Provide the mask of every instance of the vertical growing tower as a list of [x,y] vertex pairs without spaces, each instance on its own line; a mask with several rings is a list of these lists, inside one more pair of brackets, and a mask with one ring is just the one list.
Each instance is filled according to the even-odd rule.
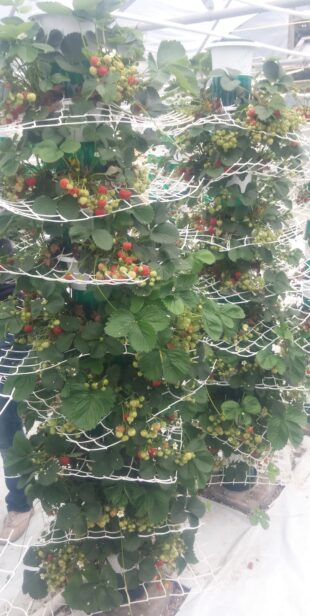
[[[193,539],[203,507],[196,493],[207,484],[214,464],[201,425],[195,423],[196,405],[206,401],[202,383],[196,384],[195,373],[203,360],[195,350],[205,328],[205,301],[202,293],[192,288],[205,264],[216,261],[210,249],[182,250],[178,230],[171,220],[162,178],[154,178],[151,187],[139,157],[149,146],[143,131],[146,112],[159,114],[164,108],[156,91],[139,80],[137,62],[143,57],[143,47],[135,32],[114,26],[106,7],[112,3],[75,0],[73,12],[57,4],[39,3],[45,12],[27,23],[18,17],[10,18],[1,26],[1,78],[3,86],[0,156],[1,194],[1,235],[11,241],[11,249],[4,242],[1,258],[1,280],[16,280],[15,292],[0,308],[2,346],[1,371],[6,378],[2,394],[17,401],[27,429],[35,428],[30,438],[18,433],[7,461],[9,473],[21,474],[20,482],[30,500],[39,499],[45,511],[52,517],[39,545],[28,552],[26,563],[37,569],[25,573],[23,591],[38,599],[50,592],[62,591],[69,606],[90,612],[107,611],[132,599],[132,591],[145,593],[145,582],[165,578],[194,560]],[[226,333],[229,337],[237,331],[242,312],[237,310],[230,318]],[[172,186],[172,198],[184,197],[184,185],[179,196]],[[192,310],[196,313],[194,323],[185,315]],[[174,122],[168,114],[161,124]]]

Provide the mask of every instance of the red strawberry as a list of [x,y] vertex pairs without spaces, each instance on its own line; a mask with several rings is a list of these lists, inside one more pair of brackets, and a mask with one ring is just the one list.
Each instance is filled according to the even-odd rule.
[[257,113],[256,115],[256,110],[253,108],[249,108],[247,112],[247,116],[250,118],[252,118],[256,117]]
[[48,562],[52,562],[50,561],[54,560],[54,557],[50,552],[47,556],[47,557]]
[[158,450],[157,448],[150,447],[149,449],[148,447],[148,452],[151,458],[152,458],[156,457]]
[[101,208],[104,208],[106,205],[107,201],[104,199],[100,199],[97,201],[97,205]]
[[101,185],[98,188],[98,192],[101,194],[106,194],[108,191],[109,190],[105,187],[107,186]]
[[99,66],[97,70],[97,74],[101,77],[105,76],[109,71],[109,68],[105,66]]
[[151,269],[150,267],[146,265],[142,265],[141,268],[141,272],[143,276],[149,276]]
[[124,262],[126,258],[127,258],[125,253],[121,251],[118,251],[117,254],[118,258],[123,260]]
[[281,116],[281,111],[279,110],[275,110],[273,114],[276,119],[279,119]]
[[127,241],[125,242],[123,242],[122,246],[124,250],[126,250],[127,251],[132,249],[132,243]]
[[70,460],[69,456],[63,455],[58,458],[59,463],[63,466],[66,466],[70,464]]
[[210,227],[209,226],[208,231],[210,235],[214,235],[216,230],[215,229],[214,227]]
[[162,567],[165,563],[165,561],[158,559],[160,560],[155,561],[155,566],[158,567]]
[[33,330],[33,326],[31,325],[26,325],[23,327],[23,331],[26,333],[31,333]]
[[37,185],[37,178],[34,176],[30,176],[32,177],[26,177],[25,179],[25,183],[27,187],[33,187]]
[[135,76],[134,75],[130,75],[127,80],[129,85],[137,85],[139,83],[139,79]]
[[214,165],[217,169],[218,168],[222,166],[222,161],[219,159],[215,161]]
[[54,326],[52,329],[53,334],[57,336],[62,334],[65,331],[59,326]]
[[213,226],[217,224],[217,219],[215,218],[211,218],[210,221],[210,225]]
[[74,187],[68,192],[73,196],[79,196],[80,192],[80,189],[78,187]]
[[152,381],[151,382],[152,386],[155,387],[160,387],[162,384],[161,380],[154,380]]
[[90,61],[90,63],[91,65],[96,67],[97,66],[100,64],[100,59],[96,56],[91,56]]
[[94,212],[96,216],[101,216],[106,215],[106,212],[104,208],[102,207],[97,207]]
[[70,180],[66,178],[62,178],[59,182],[59,184],[62,189],[66,189],[67,186],[70,182]]
[[127,200],[131,198],[132,194],[132,192],[130,190],[126,189],[122,188],[124,189],[120,189],[118,195],[119,193],[119,198],[122,199]]
[[235,279],[239,280],[240,279],[242,275],[241,272],[239,272],[239,271],[234,274]]

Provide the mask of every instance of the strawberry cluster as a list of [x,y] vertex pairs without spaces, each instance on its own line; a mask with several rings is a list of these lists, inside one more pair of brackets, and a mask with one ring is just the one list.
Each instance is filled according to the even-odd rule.
[[138,258],[133,253],[133,245],[131,241],[125,241],[121,244],[121,248],[117,249],[116,256],[119,262],[110,264],[101,260],[97,266],[97,271],[95,275],[97,280],[111,279],[124,280],[141,280],[141,286],[145,286],[148,282],[149,286],[154,286],[155,282],[161,280],[156,271],[151,269],[151,267],[145,264],[138,263]]
[[116,76],[116,87],[115,102],[132,99],[139,84],[139,79],[137,76],[137,67],[134,65],[125,65],[121,57],[114,51],[90,56],[89,61],[90,65],[89,72],[91,76],[97,78],[98,82],[104,81],[108,83],[109,76],[113,74],[113,83]]
[[1,121],[1,124],[9,124],[14,122],[18,120],[21,114],[25,113],[29,106],[34,105],[37,99],[36,93],[23,90],[25,91],[14,93],[10,90],[8,94],[4,104],[4,116]]
[[75,181],[70,178],[64,177],[59,180],[59,187],[72,197],[76,198],[81,209],[87,209],[89,213],[95,216],[104,216],[111,213],[119,207],[123,201],[129,201],[132,196],[132,191],[126,188],[117,189],[114,187],[105,185],[105,184],[88,185],[85,180],[79,181]]

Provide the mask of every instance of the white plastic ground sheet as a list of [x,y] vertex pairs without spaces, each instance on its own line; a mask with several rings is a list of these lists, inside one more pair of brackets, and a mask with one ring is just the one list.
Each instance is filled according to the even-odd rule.
[[[292,482],[285,488],[269,510],[270,520],[270,529],[264,530],[260,527],[247,527],[224,557],[224,561],[202,593],[189,595],[180,609],[177,616],[310,616],[309,582],[310,578],[310,439],[306,437],[303,444],[304,451],[294,471]],[[218,522],[216,530],[217,540],[221,542],[221,506],[217,506]],[[202,532],[208,534],[208,524]]]

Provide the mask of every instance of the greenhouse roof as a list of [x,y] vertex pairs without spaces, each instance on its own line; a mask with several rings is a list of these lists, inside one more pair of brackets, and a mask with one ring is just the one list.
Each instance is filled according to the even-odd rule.
[[[310,35],[310,17],[309,0],[242,0],[193,0],[189,3],[185,0],[153,0],[149,3],[145,0],[125,0],[121,9],[115,12],[117,20],[120,24],[138,28],[144,31],[146,49],[154,52],[163,39],[177,39],[181,41],[190,55],[206,49],[214,42],[224,38],[238,38],[250,40],[257,44],[256,56],[263,57],[297,58],[303,65],[310,60],[309,49],[294,49],[299,39],[295,34],[298,28],[304,28],[303,35]],[[0,18],[6,16],[11,8],[7,6],[0,6]],[[72,0],[60,0],[65,6],[72,6]],[[38,11],[31,0],[28,4],[33,5],[33,13]]]

